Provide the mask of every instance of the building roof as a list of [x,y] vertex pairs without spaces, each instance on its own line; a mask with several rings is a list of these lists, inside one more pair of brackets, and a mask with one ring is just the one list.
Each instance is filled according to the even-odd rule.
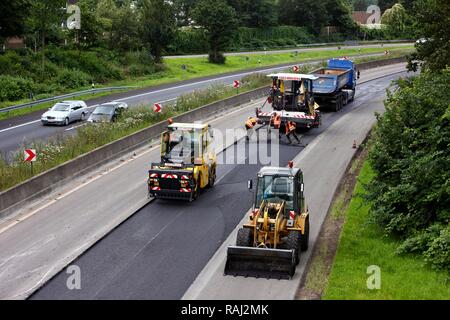
[[368,13],[365,11],[354,11],[352,14],[352,19],[360,24],[365,25],[367,24],[367,20],[371,14],[372,13]]
[[315,80],[319,78],[315,76],[310,74],[306,74],[288,73],[274,73],[276,74],[271,74],[267,75],[268,77],[277,78],[280,80],[292,80],[299,81],[303,79]]

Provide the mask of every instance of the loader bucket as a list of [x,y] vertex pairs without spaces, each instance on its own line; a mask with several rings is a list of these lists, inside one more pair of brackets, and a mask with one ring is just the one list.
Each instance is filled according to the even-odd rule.
[[229,246],[227,253],[227,259],[225,267],[224,274],[227,275],[262,278],[289,279],[294,275],[296,266],[295,261],[294,250],[273,249],[235,246]]

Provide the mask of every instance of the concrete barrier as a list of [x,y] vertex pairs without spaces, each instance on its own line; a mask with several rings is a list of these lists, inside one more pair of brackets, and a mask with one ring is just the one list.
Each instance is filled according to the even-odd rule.
[[[163,121],[120,139],[105,145],[71,160],[31,178],[18,185],[0,193],[0,218],[6,216],[20,206],[39,197],[46,195],[69,179],[86,173],[93,170],[101,165],[137,148],[141,147],[165,130],[167,123]],[[268,87],[263,87],[218,101],[190,111],[177,116],[172,119],[176,122],[189,122],[198,121],[226,109],[230,109],[264,96],[268,91]],[[372,68],[385,65],[399,63],[405,61],[404,57],[390,59],[380,60],[363,63],[357,66],[361,70]]]
[[[0,193],[0,217],[4,217],[19,206],[38,197],[44,196],[69,179],[91,171],[107,162],[123,155],[148,143],[151,139],[160,135],[165,129],[167,125],[166,121],[161,122],[100,147],[31,178],[18,185]],[[198,121],[218,112],[236,107],[266,94],[268,89],[264,87],[224,99],[184,113],[173,118],[174,122],[191,122]]]

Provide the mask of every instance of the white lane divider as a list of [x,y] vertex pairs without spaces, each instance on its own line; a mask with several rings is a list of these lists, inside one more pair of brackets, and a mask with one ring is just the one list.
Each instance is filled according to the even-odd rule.
[[[180,88],[187,87],[209,82],[221,80],[231,78],[241,77],[247,75],[255,73],[263,73],[265,72],[287,68],[290,66],[286,66],[282,67],[274,67],[255,71],[255,70],[250,71],[237,74],[210,79],[191,83],[167,88],[149,92],[127,97],[119,99],[115,99],[114,101],[123,101],[135,98],[153,94],[167,91],[171,90],[175,90]],[[32,124],[40,121],[41,119],[29,122],[12,127],[0,130],[0,133],[20,127]],[[307,61],[299,64],[297,65],[304,65],[312,62]],[[177,98],[173,98],[162,102],[172,101]],[[92,108],[97,106],[99,104],[88,107],[88,108]],[[372,56],[378,55],[377,53]]]

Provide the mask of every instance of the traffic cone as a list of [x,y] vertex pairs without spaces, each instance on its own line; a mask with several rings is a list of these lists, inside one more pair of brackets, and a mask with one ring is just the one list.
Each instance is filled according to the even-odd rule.
[[353,144],[352,148],[356,149],[357,148],[356,141],[355,139],[353,142]]

